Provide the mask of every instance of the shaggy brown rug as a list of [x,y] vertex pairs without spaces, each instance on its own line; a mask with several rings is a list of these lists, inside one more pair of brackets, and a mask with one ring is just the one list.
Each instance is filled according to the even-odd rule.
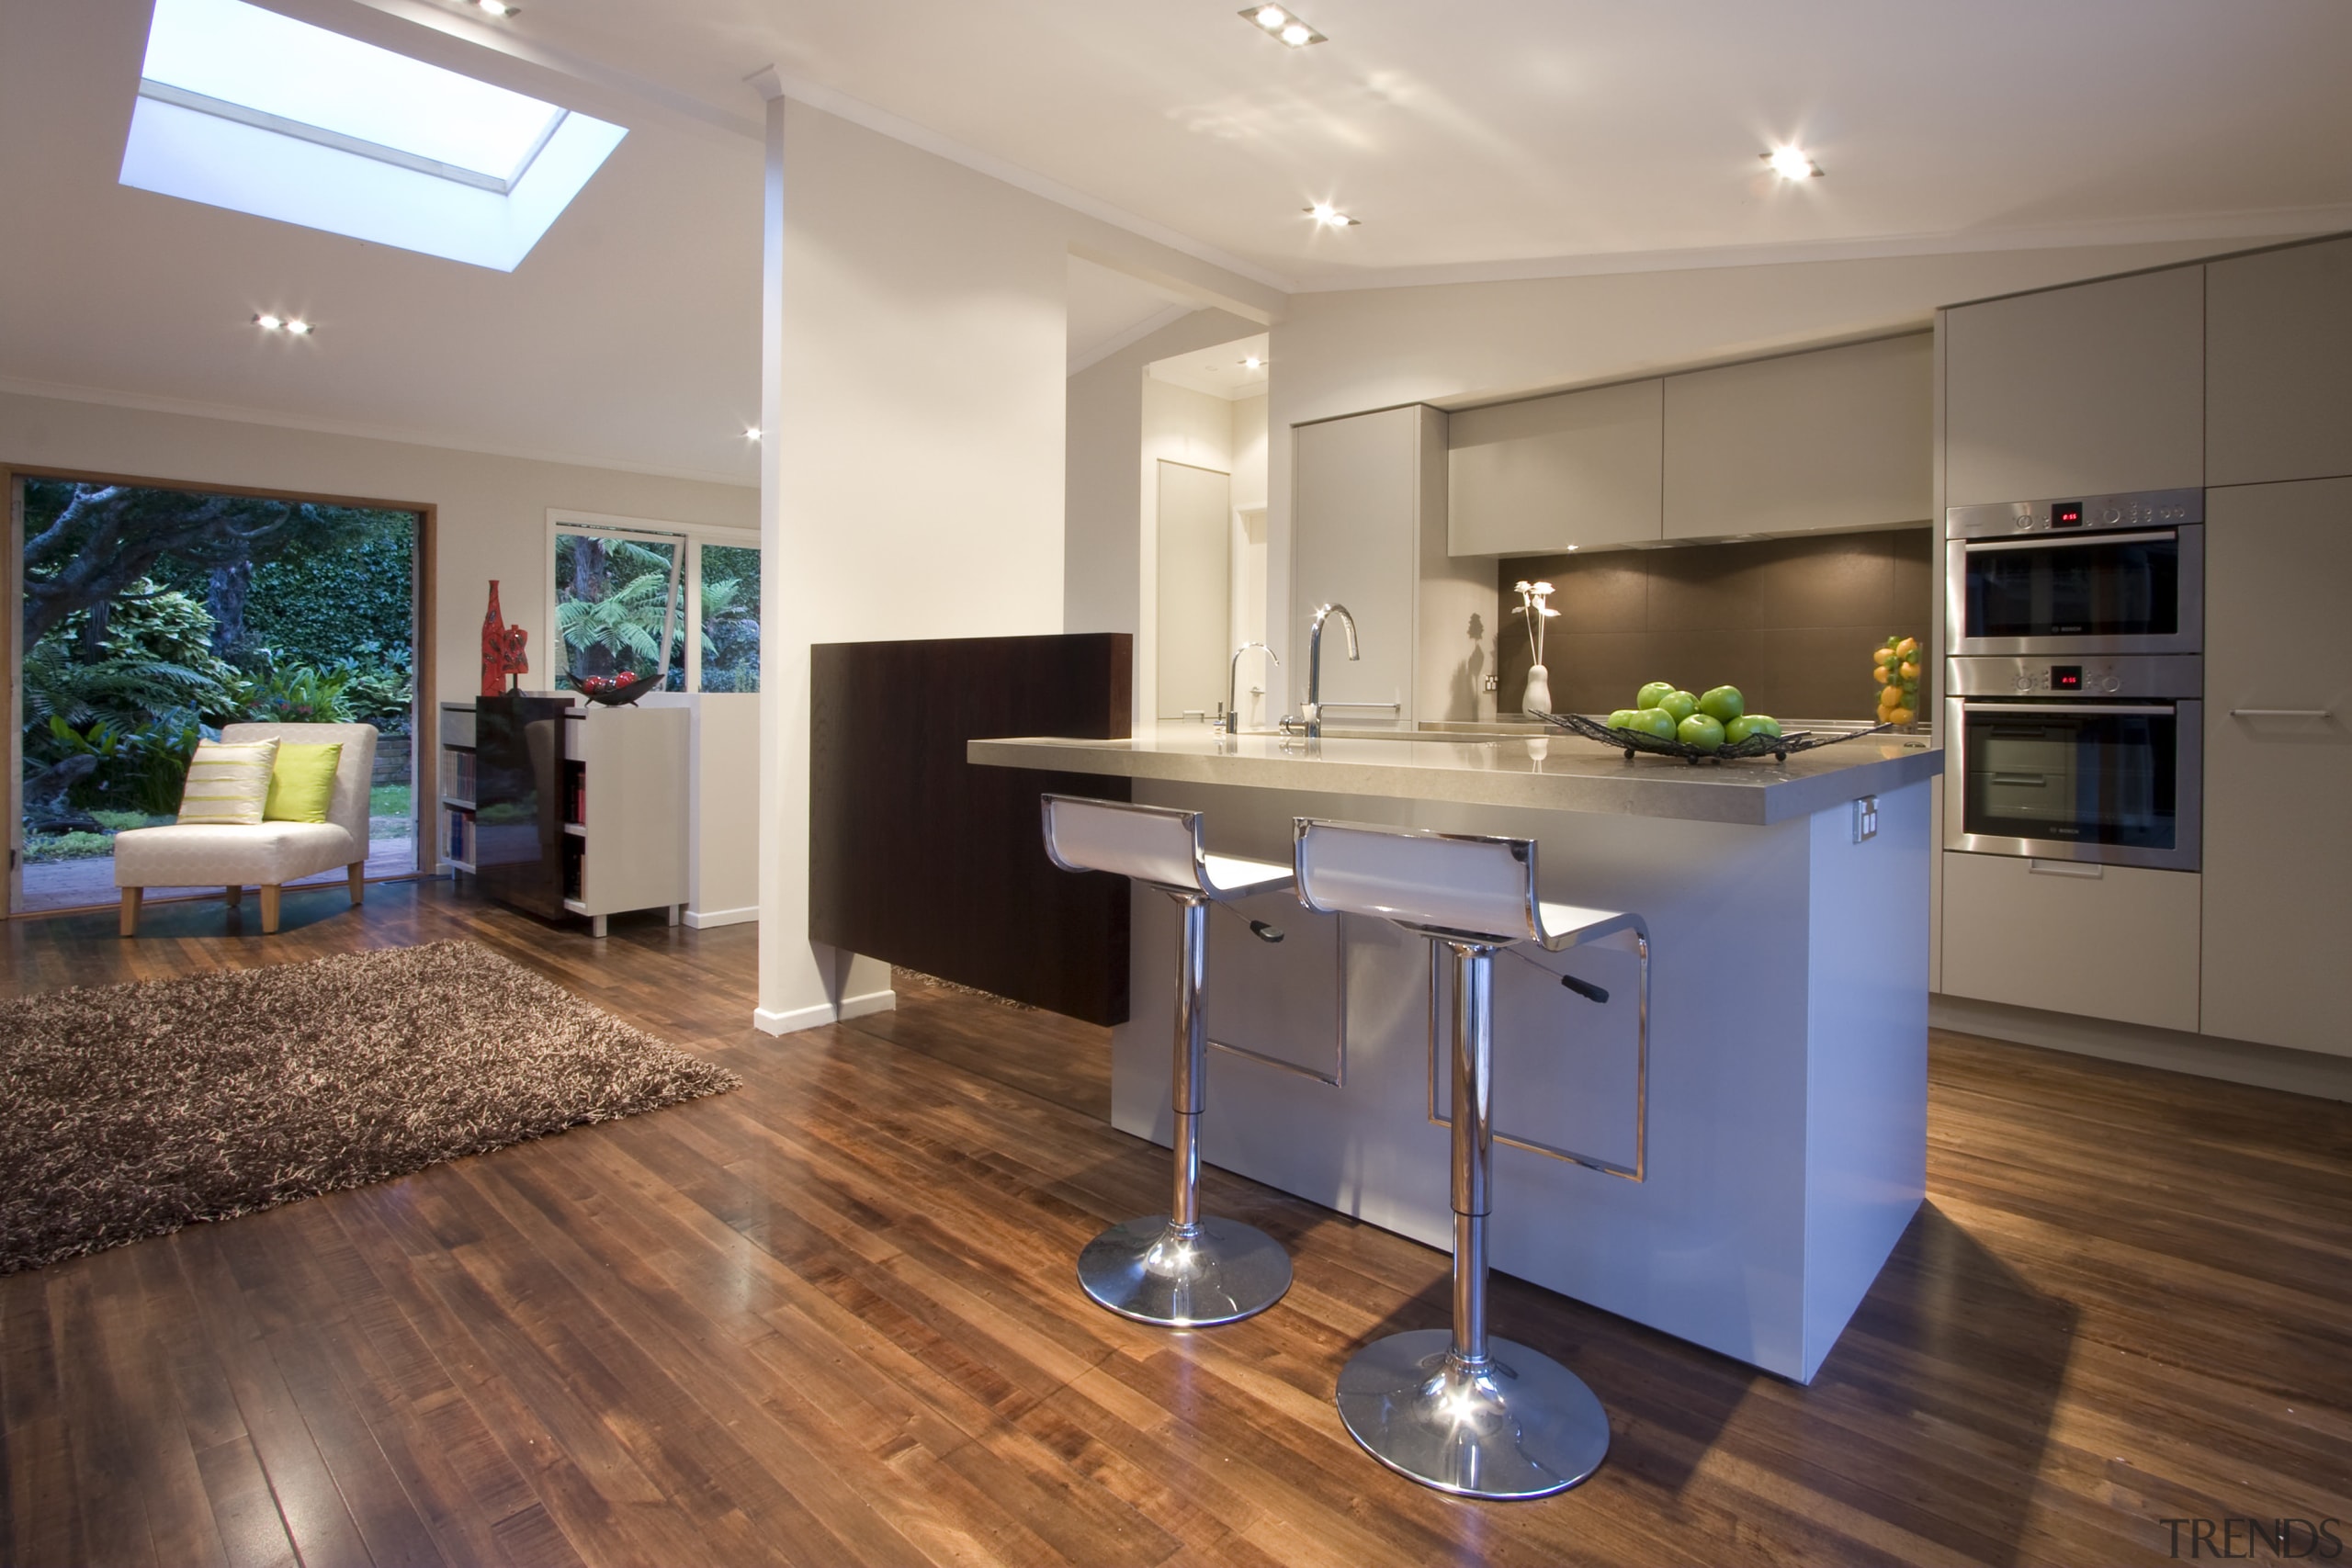
[[642,1033],[477,943],[450,942],[180,979],[62,991],[0,1002],[0,1275],[331,1190],[372,1183],[587,1122],[607,1121],[739,1087],[735,1075]]

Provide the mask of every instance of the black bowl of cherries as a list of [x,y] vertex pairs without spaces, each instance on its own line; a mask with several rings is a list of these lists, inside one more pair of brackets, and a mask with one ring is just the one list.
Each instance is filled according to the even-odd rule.
[[659,684],[657,678],[651,675],[632,673],[624,675],[591,675],[575,678],[574,685],[590,702],[604,705],[628,705]]

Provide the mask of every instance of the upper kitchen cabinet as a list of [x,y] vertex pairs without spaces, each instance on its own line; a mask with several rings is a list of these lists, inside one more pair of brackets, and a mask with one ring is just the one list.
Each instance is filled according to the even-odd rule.
[[1425,476],[1442,452],[1442,412],[1417,405],[1300,425],[1295,429],[1292,643],[1279,674],[1295,699],[1288,711],[1295,711],[1306,692],[1308,629],[1317,606],[1333,602],[1347,606],[1360,633],[1361,661],[1347,660],[1344,628],[1327,626],[1321,674],[1329,723],[1354,725],[1411,719],[1416,661],[1419,542],[1425,506]]
[[2183,267],[1955,308],[1946,313],[1946,505],[2199,486],[2204,483],[2203,268]]
[[2217,486],[2352,475],[2352,240],[2338,239],[2209,264],[2207,274],[2207,484]]
[[1933,334],[1923,333],[1668,377],[1664,383],[1663,536],[1675,538],[1868,528],[1928,521],[1932,516]]
[[1449,420],[1450,550],[1454,557],[1548,554],[1576,547],[1653,542],[1662,539],[1662,384],[1654,379],[1453,412]]

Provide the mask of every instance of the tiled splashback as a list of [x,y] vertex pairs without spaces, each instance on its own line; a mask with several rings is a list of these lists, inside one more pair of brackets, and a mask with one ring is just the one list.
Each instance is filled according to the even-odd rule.
[[1602,714],[1631,704],[1639,686],[1651,680],[1670,680],[1697,693],[1722,682],[1740,686],[1751,710],[1793,718],[1863,718],[1875,713],[1870,653],[1892,633],[1928,638],[1932,610],[1932,533],[1924,526],[1883,531],[1502,560],[1498,573],[1502,612],[1498,620],[1500,714],[1510,717],[1521,710],[1531,652],[1512,584],[1521,579],[1551,581],[1561,616],[1549,622],[1545,656],[1555,710]]

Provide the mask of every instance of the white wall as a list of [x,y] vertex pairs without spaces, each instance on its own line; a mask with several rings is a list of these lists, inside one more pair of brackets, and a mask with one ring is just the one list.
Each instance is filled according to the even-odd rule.
[[1295,295],[1272,330],[1269,624],[1289,640],[1303,638],[1304,627],[1289,626],[1293,424],[1418,401],[1455,407],[1752,355],[1789,346],[1928,325],[1937,306],[2257,244],[2241,240],[1714,268]]
[[552,665],[547,511],[557,508],[752,530],[757,525],[757,491],[746,487],[594,468],[99,403],[0,393],[0,462],[31,471],[51,468],[434,506],[435,513],[435,700],[469,701],[479,684],[479,637],[490,580],[498,579],[503,616],[530,632],[531,685],[543,685]]
[[1065,628],[1066,293],[1069,254],[1148,273],[1157,282],[1271,307],[1280,299],[1260,287],[808,106],[778,98],[768,105],[768,231],[763,283],[763,428],[762,531],[768,548],[763,631],[760,1027],[779,1032],[889,1002],[882,965],[846,959],[808,940],[808,649],[816,642],[1057,633]]

